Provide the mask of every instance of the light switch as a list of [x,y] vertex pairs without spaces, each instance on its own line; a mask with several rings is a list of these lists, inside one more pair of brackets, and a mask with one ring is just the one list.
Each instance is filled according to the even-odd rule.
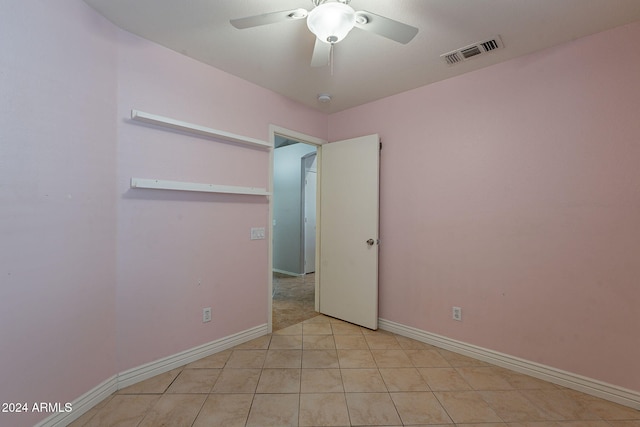
[[250,236],[251,240],[261,240],[265,239],[265,227],[253,227],[255,228],[251,228],[251,232]]

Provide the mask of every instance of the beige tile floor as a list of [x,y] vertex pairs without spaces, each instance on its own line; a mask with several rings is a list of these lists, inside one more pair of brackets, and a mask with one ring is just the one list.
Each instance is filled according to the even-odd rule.
[[118,391],[74,422],[71,426],[257,426],[391,426],[540,427],[640,427],[640,411],[599,399],[384,331],[372,331],[320,315],[313,318]]

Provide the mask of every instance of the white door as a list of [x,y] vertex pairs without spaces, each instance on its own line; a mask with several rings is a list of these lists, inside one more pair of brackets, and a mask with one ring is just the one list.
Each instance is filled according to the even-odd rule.
[[304,243],[304,274],[315,272],[316,254],[316,189],[317,185],[316,152],[310,157],[303,157],[304,171],[304,207],[303,211]]
[[321,147],[320,167],[320,231],[319,309],[321,313],[372,329],[377,329],[378,311],[378,231],[379,209],[379,135],[372,135],[326,144]]

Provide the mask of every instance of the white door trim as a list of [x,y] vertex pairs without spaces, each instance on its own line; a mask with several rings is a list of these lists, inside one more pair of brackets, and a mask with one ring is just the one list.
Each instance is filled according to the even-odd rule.
[[[274,151],[276,134],[277,135],[308,144],[317,146],[318,160],[320,160],[321,152],[321,145],[327,142],[326,140],[305,134],[273,124],[269,126],[269,140],[271,147],[269,157],[269,174],[268,191],[273,195],[274,167]],[[273,272],[272,274],[273,262],[273,196],[269,196],[268,241],[268,291],[267,295],[268,301],[268,333],[273,332],[272,316]],[[316,270],[315,281],[315,309],[318,310],[319,306],[319,291],[318,286],[319,274]],[[319,198],[321,189],[318,184],[317,193],[317,198]],[[317,248],[316,254],[320,253]],[[317,239],[316,245],[319,243]]]
[[[307,182],[310,170],[306,168],[306,161],[311,158],[315,159],[317,165],[317,148],[316,151],[304,155],[301,159],[301,240],[301,270],[303,274],[307,274],[307,241],[308,237],[307,232],[307,225],[306,204],[308,199],[307,196]],[[315,172],[316,176],[316,188],[317,186],[317,166]],[[316,189],[314,197],[317,201],[317,187]],[[314,233],[314,239],[317,243],[317,240]],[[316,219],[314,215],[314,225],[316,221]],[[317,259],[314,252],[314,260]],[[318,211],[316,202],[316,213]],[[315,272],[315,264],[313,270],[312,272]]]

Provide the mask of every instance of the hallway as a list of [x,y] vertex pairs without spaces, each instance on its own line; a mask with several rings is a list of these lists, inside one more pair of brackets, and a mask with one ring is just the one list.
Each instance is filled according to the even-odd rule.
[[290,276],[278,273],[273,273],[273,299],[272,312],[273,330],[274,332],[309,319],[318,315],[314,307],[315,283],[315,274],[313,273],[300,276]]

